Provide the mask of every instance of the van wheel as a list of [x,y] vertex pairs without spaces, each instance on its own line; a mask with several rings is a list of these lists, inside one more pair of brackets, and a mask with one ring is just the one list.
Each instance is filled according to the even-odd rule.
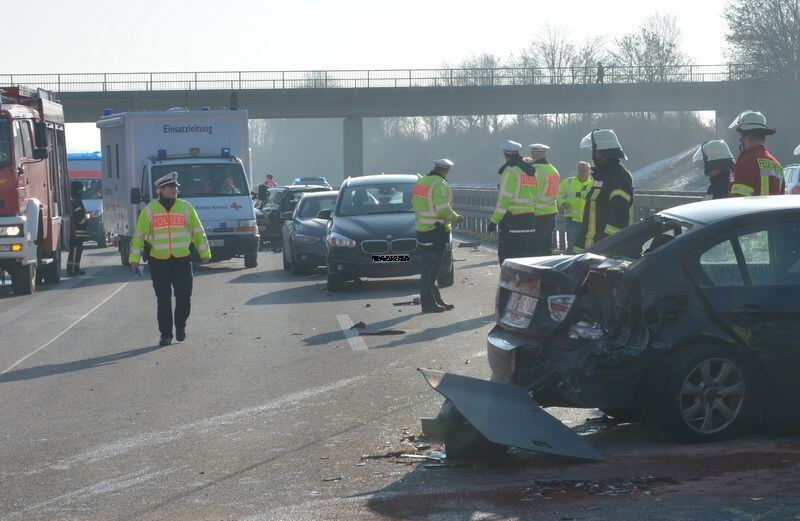
[[18,295],[27,295],[31,294],[35,291],[37,278],[37,263],[34,262],[27,265],[18,265],[11,271],[12,285],[13,292]]
[[255,253],[249,253],[244,255],[244,267],[247,268],[253,268],[257,266],[257,252],[253,252]]

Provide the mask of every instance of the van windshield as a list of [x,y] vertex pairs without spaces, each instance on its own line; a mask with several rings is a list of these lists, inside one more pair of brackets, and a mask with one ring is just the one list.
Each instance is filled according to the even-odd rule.
[[152,178],[154,182],[161,177],[173,171],[178,172],[179,196],[185,198],[237,196],[249,194],[243,168],[237,163],[192,163],[190,164],[181,164],[159,165],[152,168]]

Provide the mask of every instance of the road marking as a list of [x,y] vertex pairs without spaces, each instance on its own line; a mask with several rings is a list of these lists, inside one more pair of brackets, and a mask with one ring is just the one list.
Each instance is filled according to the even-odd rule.
[[0,373],[2,375],[7,373],[26,360],[44,349],[57,340],[76,325],[82,321],[108,301],[128,285],[130,283],[126,282],[105,299],[90,310],[49,341],[27,355],[20,359],[5,370]]
[[351,329],[354,324],[349,315],[345,314],[343,315],[336,315],[337,321],[339,322],[341,329],[349,344],[352,351],[365,351],[369,349],[364,340],[359,334],[358,330]]

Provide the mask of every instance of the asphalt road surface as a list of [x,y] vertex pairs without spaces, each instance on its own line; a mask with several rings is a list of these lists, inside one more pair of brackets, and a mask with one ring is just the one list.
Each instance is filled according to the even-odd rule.
[[[393,304],[410,301],[418,291],[418,278],[363,281],[333,295],[326,290],[324,274],[294,277],[281,269],[281,253],[260,252],[258,269],[243,270],[241,259],[196,268],[192,313],[184,343],[158,348],[154,294],[147,274],[140,278],[118,265],[118,254],[110,249],[86,251],[87,277],[67,279],[29,296],[14,296],[6,283],[0,289],[0,520],[182,520],[363,519],[800,519],[800,444],[794,435],[758,433],[730,442],[698,446],[677,445],[642,426],[597,420],[598,411],[550,410],[609,457],[604,463],[584,463],[517,452],[500,461],[442,464],[381,455],[401,447],[402,436],[419,432],[419,417],[435,415],[442,401],[415,370],[417,366],[488,378],[484,339],[493,322],[493,303],[498,271],[495,252],[482,248],[456,248],[456,285],[442,293],[457,309],[443,314],[422,315],[418,306]],[[360,336],[349,329],[357,321],[367,325]]]

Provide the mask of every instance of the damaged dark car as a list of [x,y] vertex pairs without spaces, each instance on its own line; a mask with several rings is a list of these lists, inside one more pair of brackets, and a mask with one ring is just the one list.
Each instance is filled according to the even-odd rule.
[[620,419],[646,419],[673,433],[680,441],[699,442],[727,438],[749,423],[793,418],[800,409],[797,379],[800,363],[800,200],[789,195],[703,201],[665,210],[603,240],[581,255],[510,259],[503,263],[496,300],[497,322],[488,337],[488,355],[493,381],[527,387],[539,405],[600,409]]

